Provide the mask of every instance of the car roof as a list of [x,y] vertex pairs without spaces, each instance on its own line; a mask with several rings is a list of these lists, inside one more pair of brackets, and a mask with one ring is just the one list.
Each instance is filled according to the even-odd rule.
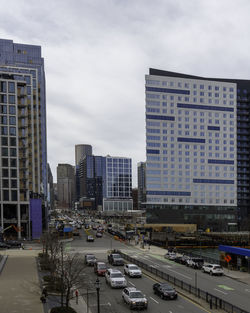
[[100,265],[106,265],[106,263],[104,262],[98,262],[95,264]]
[[132,291],[140,291],[138,290],[134,287],[128,287],[124,289],[127,289],[125,290]]
[[127,264],[127,266],[134,266],[139,267],[135,264]]

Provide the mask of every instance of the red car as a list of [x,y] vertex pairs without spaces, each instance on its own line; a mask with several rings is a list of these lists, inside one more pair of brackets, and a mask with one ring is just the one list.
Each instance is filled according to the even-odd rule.
[[107,269],[106,264],[103,262],[96,262],[94,265],[94,272],[99,276],[104,276]]

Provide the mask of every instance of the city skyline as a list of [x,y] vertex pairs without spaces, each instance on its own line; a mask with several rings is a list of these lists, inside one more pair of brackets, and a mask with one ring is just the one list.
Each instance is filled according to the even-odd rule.
[[69,163],[74,165],[74,145],[79,144],[91,144],[97,155],[127,156],[133,159],[133,186],[137,184],[137,163],[146,160],[145,150],[144,85],[144,74],[151,68],[167,69],[171,71],[207,77],[249,78],[248,68],[244,65],[249,62],[247,35],[248,25],[247,11],[250,5],[247,1],[234,2],[230,1],[217,1],[180,1],[158,1],[151,3],[143,1],[120,3],[113,1],[102,3],[95,1],[83,1],[74,5],[64,1],[45,1],[41,4],[35,2],[15,1],[7,5],[2,4],[1,38],[10,39],[17,43],[40,45],[45,59],[47,102],[48,158],[55,181],[57,163]]

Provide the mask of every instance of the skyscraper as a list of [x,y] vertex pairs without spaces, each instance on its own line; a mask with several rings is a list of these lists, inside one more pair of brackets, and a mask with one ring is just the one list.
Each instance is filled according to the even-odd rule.
[[88,155],[92,155],[92,146],[87,144],[77,144],[79,145],[75,145],[75,200],[78,201],[80,197],[80,185],[79,168],[80,162],[84,157]]
[[74,200],[75,186],[75,179],[74,168],[72,165],[68,164],[58,164],[57,169],[57,192],[58,204],[58,208],[71,209],[72,209],[73,204]]
[[13,43],[13,41],[0,39],[0,74],[1,138],[1,209],[1,225],[2,229],[9,228],[6,232],[17,232],[19,238],[22,236],[31,236],[35,238],[40,236],[42,231],[42,226],[46,227],[46,209],[43,204],[43,200],[45,200],[47,195],[47,148],[46,125],[46,107],[45,84],[44,61],[41,55],[41,47],[37,46]]
[[147,152],[146,171],[147,193],[147,208],[152,221],[184,222],[197,223],[199,227],[220,230],[237,229],[243,217],[247,215],[247,204],[250,194],[249,181],[250,175],[248,162],[249,158],[249,107],[250,81],[228,79],[206,78],[153,69],[146,76],[146,128]]
[[138,187],[138,209],[143,209],[145,208],[146,198],[146,162],[139,162],[137,165],[137,169]]
[[87,156],[80,161],[80,168],[79,170],[81,190],[80,195],[82,197],[95,199],[95,208],[97,209],[101,208],[106,211],[111,211],[115,210],[120,211],[132,210],[133,204],[131,190],[132,192],[132,172],[131,159],[127,158],[106,156],[108,157],[96,156]]

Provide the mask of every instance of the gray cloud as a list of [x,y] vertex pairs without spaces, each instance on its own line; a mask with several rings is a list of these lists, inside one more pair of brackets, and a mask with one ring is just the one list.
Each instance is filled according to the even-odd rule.
[[145,160],[145,131],[144,76],[151,67],[211,77],[226,77],[249,78],[248,64],[250,60],[248,33],[250,22],[248,16],[250,5],[249,0],[209,0],[154,0],[129,0],[125,1],[111,0],[102,1],[98,0],[45,0],[41,2],[33,0],[14,0],[1,4],[0,29],[2,38],[12,39],[16,42],[41,45],[46,67],[48,134],[48,158],[56,179],[56,165],[63,162],[74,164],[74,145],[81,143],[92,144],[96,155],[112,155],[133,157],[133,165],[134,185],[136,185],[136,163]]

